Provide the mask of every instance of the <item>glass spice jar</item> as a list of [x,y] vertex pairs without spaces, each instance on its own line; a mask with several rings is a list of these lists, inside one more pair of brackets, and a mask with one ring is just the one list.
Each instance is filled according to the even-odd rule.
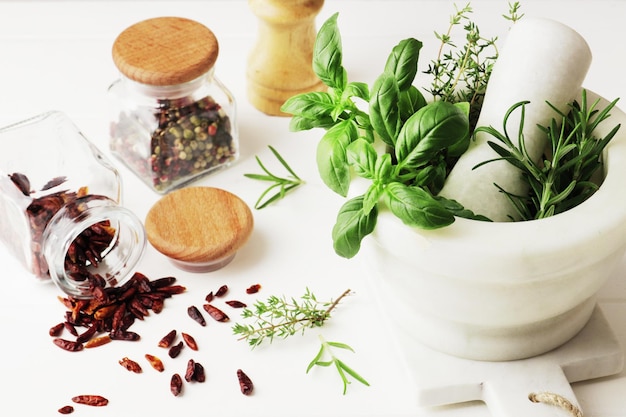
[[51,278],[57,286],[67,294],[79,298],[93,298],[102,288],[124,284],[132,275],[133,269],[142,256],[146,245],[145,231],[142,222],[129,210],[121,206],[121,180],[119,174],[100,151],[85,137],[64,113],[52,111],[0,129],[0,141],[4,150],[0,155],[0,226],[0,238],[8,250],[34,275],[41,278]]
[[139,22],[125,29],[114,42],[112,50],[113,60],[120,72],[120,78],[109,87],[108,93],[111,112],[110,143],[111,152],[156,192],[164,194],[216,170],[231,165],[239,156],[235,101],[231,93],[214,75],[214,67],[218,54],[218,42],[212,31],[196,21],[177,17],[158,17]]

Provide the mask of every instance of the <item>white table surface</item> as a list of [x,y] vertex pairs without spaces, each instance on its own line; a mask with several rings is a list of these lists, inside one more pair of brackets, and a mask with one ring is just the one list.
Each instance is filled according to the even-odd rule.
[[[178,15],[196,19],[213,29],[221,44],[216,73],[238,99],[241,159],[234,167],[201,180],[198,184],[222,187],[241,196],[252,207],[265,185],[243,177],[243,173],[259,171],[254,158],[255,154],[276,169],[267,145],[275,146],[307,184],[269,208],[254,212],[256,227],[250,240],[227,268],[210,274],[195,274],[179,271],[149,246],[138,270],[153,278],[174,274],[189,291],[167,301],[164,311],[132,326],[143,338],[138,342],[114,342],[102,348],[68,354],[53,345],[47,329],[62,320],[65,309],[55,298],[62,293],[51,284],[37,281],[1,248],[2,288],[0,295],[0,414],[5,415],[52,416],[76,394],[102,394],[111,400],[108,406],[100,409],[76,406],[75,416],[206,416],[489,416],[489,410],[480,402],[433,409],[419,408],[399,349],[381,311],[360,259],[344,260],[333,254],[330,232],[341,201],[321,184],[315,166],[315,147],[322,132],[289,133],[287,118],[268,117],[255,109],[246,101],[245,61],[256,35],[256,21],[245,1],[0,1],[0,127],[51,109],[65,111],[98,147],[107,152],[106,88],[118,76],[110,55],[111,45],[118,33],[136,21],[161,15]],[[416,37],[425,43],[420,59],[422,71],[438,46],[432,32],[445,30],[454,5],[450,0],[356,1],[328,0],[318,18],[318,24],[337,10],[344,46],[344,60],[350,79],[371,83],[378,75],[392,46],[404,37]],[[326,326],[253,350],[232,335],[230,325],[211,322],[203,329],[185,314],[189,304],[202,305],[206,293],[228,283],[232,296],[250,302],[272,295],[300,296],[308,286],[321,299],[335,298],[348,288],[355,292],[342,303]],[[626,2],[598,0],[525,0],[521,9],[525,14],[555,18],[577,29],[588,41],[595,56],[585,86],[608,98],[626,97],[626,80],[623,76]],[[615,376],[574,384],[575,393],[587,416],[604,417],[626,415],[626,372]],[[316,369],[305,375],[306,366],[318,350],[318,335],[349,344],[357,351],[340,355],[372,384],[369,388],[353,382],[344,397],[337,374],[331,369]],[[626,346],[626,263],[599,293],[600,304],[622,346]],[[484,35],[504,37],[508,23],[499,16],[507,11],[506,1],[474,0],[474,18]],[[115,160],[123,176],[125,205],[142,218],[158,197]],[[186,384],[183,396],[174,398],[169,391],[169,376],[174,372],[183,373],[189,357],[205,365],[208,380],[203,384]],[[201,346],[198,352],[186,349],[180,357],[172,360],[155,343],[172,328],[192,334]],[[242,367],[256,383],[255,395],[247,398],[240,394],[234,371]],[[144,364],[143,374],[131,374],[116,363],[126,355]],[[159,375],[142,360],[146,352],[164,358],[166,371]],[[253,282],[264,286],[257,297],[239,295]],[[239,318],[232,312],[231,323]]]

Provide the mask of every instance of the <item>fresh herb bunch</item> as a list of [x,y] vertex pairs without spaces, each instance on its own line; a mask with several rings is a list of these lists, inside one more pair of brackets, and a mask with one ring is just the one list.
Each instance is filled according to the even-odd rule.
[[[609,116],[610,111],[617,103],[617,99],[610,103],[601,111],[597,108],[599,100],[588,105],[586,90],[582,90],[581,103],[576,101],[571,104],[569,112],[565,114],[548,103],[555,111],[559,120],[554,117],[548,127],[538,126],[546,135],[549,141],[549,152],[539,164],[532,160],[528,154],[524,145],[523,131],[526,101],[517,103],[510,108],[505,115],[502,133],[491,126],[477,127],[476,132],[484,131],[494,137],[499,142],[489,141],[490,146],[500,157],[486,161],[478,166],[498,160],[505,160],[521,170],[524,179],[530,186],[529,194],[521,196],[512,194],[498,186],[508,197],[523,220],[540,219],[563,212],[581,203],[591,196],[600,187],[592,178],[602,166],[602,152],[620,128],[617,124],[604,138],[596,138],[593,133],[596,127]],[[511,113],[517,110],[521,111],[520,125],[515,143],[505,128]]]
[[[255,174],[249,173],[243,175],[248,178],[249,178],[273,183],[259,197],[255,204],[255,209],[261,209],[278,200],[284,198],[287,192],[303,184],[304,182],[291,168],[282,156],[278,152],[278,151],[270,145],[269,148],[276,158],[288,172],[290,175],[286,177],[280,177],[270,172],[263,164],[258,156],[255,157],[258,164],[266,174]],[[273,194],[265,200],[264,199],[268,194],[276,188],[279,188],[277,192]]]
[[320,302],[312,292],[307,288],[304,295],[298,300],[294,298],[288,299],[284,297],[271,296],[265,301],[255,301],[253,309],[243,308],[241,315],[243,319],[251,319],[255,322],[251,324],[236,323],[232,328],[234,334],[240,336],[240,340],[247,340],[249,345],[253,347],[260,346],[266,339],[270,344],[276,337],[284,339],[297,333],[303,333],[308,328],[320,327],[331,317],[331,313],[341,300],[349,294],[351,290],[346,290],[340,297],[333,301],[327,302]]
[[[314,366],[331,367],[329,366],[334,365],[343,383],[343,394],[347,394],[347,388],[349,383],[348,376],[349,375],[359,382],[367,386],[371,385],[365,379],[343,361],[338,358],[334,353],[333,348],[344,349],[353,352],[355,351],[347,344],[338,342],[327,341],[320,335],[321,346],[320,349],[314,358],[309,364],[306,371],[307,374]],[[330,359],[326,359],[327,356]]]
[[[489,78],[498,56],[497,38],[486,38],[481,35],[477,24],[470,19],[470,15],[473,11],[469,2],[461,10],[455,6],[455,13],[451,15],[448,30],[444,33],[435,32],[436,37],[441,43],[436,59],[432,60],[425,73],[432,76],[432,83],[428,90],[435,100],[441,100],[451,102],[467,102],[470,106],[470,129],[473,130],[478,118]],[[502,16],[513,23],[524,17],[519,12],[521,6],[519,2],[509,3],[509,13]],[[459,48],[452,40],[452,32],[458,25],[463,25],[463,30],[465,34],[465,44]]]
[[[466,150],[470,139],[468,102],[452,103],[445,101],[427,102],[419,90],[413,85],[422,43],[412,38],[404,39],[393,48],[386,62],[383,73],[377,78],[370,89],[366,84],[348,81],[346,71],[342,63],[342,46],[335,13],[321,26],[316,39],[313,58],[313,68],[318,77],[329,87],[327,92],[304,93],[290,98],[282,107],[282,111],[293,115],[290,126],[295,131],[320,127],[327,130],[317,146],[317,164],[321,178],[330,189],[346,197],[354,174],[372,182],[364,194],[350,199],[340,208],[332,233],[334,249],[340,256],[351,258],[359,252],[363,238],[374,230],[381,203],[407,225],[428,229],[444,227],[454,222],[455,216],[477,218],[456,202],[435,196],[441,188],[453,161]],[[380,154],[376,147],[375,137],[389,148]],[[363,101],[370,106],[368,114],[356,104]]]

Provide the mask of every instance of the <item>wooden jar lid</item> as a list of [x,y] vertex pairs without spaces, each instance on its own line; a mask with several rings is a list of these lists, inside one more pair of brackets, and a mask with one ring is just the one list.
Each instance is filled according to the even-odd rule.
[[158,17],[139,22],[125,29],[114,41],[112,52],[114,62],[122,74],[131,79],[140,83],[158,86],[175,85],[190,81],[206,73],[214,66],[219,50],[218,42],[212,31],[205,26],[193,20],[177,17]]
[[174,191],[162,198],[149,210],[145,222],[145,227],[148,240],[157,250],[168,257],[178,266],[183,269],[198,272],[204,272],[218,269],[230,262],[239,248],[247,242],[253,227],[253,217],[249,206],[237,196],[225,190],[209,187],[189,187]]

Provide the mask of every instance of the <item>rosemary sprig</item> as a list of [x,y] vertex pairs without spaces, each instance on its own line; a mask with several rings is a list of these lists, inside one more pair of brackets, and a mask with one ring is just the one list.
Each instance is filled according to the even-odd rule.
[[[451,15],[448,30],[444,33],[435,32],[435,37],[441,42],[438,54],[424,73],[432,76],[431,86],[428,90],[432,95],[434,100],[441,100],[449,102],[470,102],[470,126],[474,127],[478,118],[489,78],[499,53],[496,44],[497,38],[486,38],[482,36],[476,23],[471,20],[469,15],[474,11],[468,2],[463,8],[458,8],[455,4],[455,13]],[[524,17],[519,12],[520,6],[519,2],[509,3],[509,13],[502,16],[513,23]],[[457,47],[452,40],[452,31],[461,24],[465,35],[465,44],[461,47]]]
[[[244,174],[245,177],[258,180],[272,182],[273,184],[262,193],[255,204],[255,209],[261,209],[267,206],[277,200],[284,198],[287,192],[295,188],[304,183],[302,179],[298,177],[284,159],[272,146],[268,146],[271,151],[278,160],[288,172],[291,175],[283,178],[271,173],[263,164],[258,156],[255,157],[260,167],[267,175],[259,174]],[[278,187],[278,191],[263,202],[263,200],[270,192]]]
[[520,108],[521,114],[516,144],[512,140],[504,127],[502,133],[491,126],[477,127],[476,132],[485,131],[501,143],[487,142],[500,157],[480,163],[477,167],[497,160],[505,160],[519,169],[530,190],[528,195],[515,195],[499,187],[514,205],[522,220],[540,219],[563,212],[583,202],[599,188],[593,177],[602,165],[602,152],[621,126],[617,125],[603,138],[596,138],[593,133],[598,124],[608,118],[611,110],[617,103],[617,99],[601,110],[597,110],[598,100],[589,105],[587,101],[586,89],[582,91],[581,104],[576,101],[570,104],[570,110],[566,115],[548,103],[555,111],[560,122],[554,117],[548,127],[538,126],[548,137],[548,148],[542,160],[538,162],[532,160],[526,151],[523,133],[526,101],[517,103],[510,108],[505,115],[503,127],[512,113]]
[[[349,375],[359,382],[367,386],[371,385],[360,375],[335,355],[332,349],[333,348],[345,349],[354,352],[354,351],[349,345],[338,342],[327,341],[320,335],[321,346],[320,349],[308,366],[306,372],[307,373],[315,366],[329,367],[329,366],[334,365],[338,372],[343,384],[343,394],[346,394],[349,382],[347,375]],[[330,359],[324,359],[328,357]]]
[[268,297],[267,301],[255,301],[253,309],[243,308],[241,315],[243,319],[254,319],[254,324],[247,324],[237,323],[232,327],[233,333],[240,336],[239,340],[247,340],[249,345],[253,348],[259,345],[267,339],[271,344],[275,337],[284,339],[299,332],[303,333],[308,328],[321,327],[327,319],[331,318],[331,313],[341,300],[350,293],[349,289],[345,291],[336,300],[328,302],[320,302],[312,292],[307,288],[305,293],[300,299],[272,296]]

